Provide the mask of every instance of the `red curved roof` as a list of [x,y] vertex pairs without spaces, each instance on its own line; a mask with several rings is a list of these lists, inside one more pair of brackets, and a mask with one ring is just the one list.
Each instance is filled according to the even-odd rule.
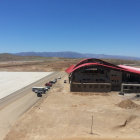
[[66,73],[71,73],[71,72],[75,66],[73,65],[72,65],[64,71],[68,72]]
[[95,58],[87,58],[89,59],[85,59],[81,61],[73,67],[76,67],[82,64],[87,63],[101,63],[107,65],[113,66],[114,67],[118,67],[118,66],[105,61]]
[[91,58],[87,58],[89,59],[84,59],[82,60],[73,67],[76,67],[82,63],[90,59],[93,59]]
[[131,66],[119,65],[119,67],[126,69],[130,71],[131,71],[135,72],[140,73],[140,68],[132,67]]
[[[111,64],[107,62],[101,60],[101,62],[105,62],[107,64],[97,63],[99,62],[91,63],[86,63],[80,64],[83,62],[89,59],[85,59],[81,61],[75,66],[73,65],[71,66],[67,69],[66,70],[67,73],[71,73],[78,69],[83,68],[81,67],[94,66],[92,65],[98,66],[102,66],[107,68],[111,68],[111,69],[123,71],[137,74],[140,74],[140,70],[136,69],[132,68],[134,67],[129,68],[131,67],[126,67],[123,65],[117,66],[113,64]],[[99,60],[98,58],[97,60]]]
[[74,72],[74,71],[83,67],[90,66],[94,66],[92,65],[97,66],[101,66],[113,69],[120,70],[124,70],[122,68],[118,68],[111,66],[98,63],[84,63],[86,64],[82,64],[74,68],[70,71],[70,73]]

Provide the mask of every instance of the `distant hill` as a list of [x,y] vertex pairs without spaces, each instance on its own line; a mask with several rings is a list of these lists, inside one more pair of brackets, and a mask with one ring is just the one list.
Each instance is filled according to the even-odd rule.
[[[60,63],[64,63],[62,62],[67,61],[68,64],[75,64],[82,60],[82,59],[90,57],[99,58],[103,59],[103,60],[117,65],[122,64],[139,65],[140,65],[140,63],[139,58],[129,57],[125,57],[125,58],[121,56],[121,57],[110,56],[102,55],[83,54],[70,52],[60,52],[56,54],[56,52],[52,53],[47,52],[47,53],[28,52],[24,52],[24,53],[11,54],[5,53],[0,54],[0,62],[9,61],[33,61],[46,62],[51,61],[53,62],[60,61]],[[46,55],[47,54],[49,55]],[[46,56],[48,57],[45,57]],[[53,57],[54,56],[56,57]]]
[[0,53],[0,61],[12,61],[21,60],[23,58],[20,56],[18,56],[6,53],[2,53],[1,55]]
[[117,55],[113,55],[97,54],[84,53],[70,52],[22,52],[18,53],[14,53],[14,55],[21,56],[33,56],[48,57],[56,57],[71,58],[97,58],[102,59],[100,58],[105,59],[115,59],[130,60],[140,60],[140,57],[123,56]]
[[21,53],[16,53],[13,55],[24,56],[34,56],[49,57],[55,57],[70,58],[84,58],[84,55],[80,53],[72,52],[19,52]]
[[1,63],[3,61],[29,61],[42,60],[46,59],[46,57],[44,58],[45,57],[35,56],[24,56],[16,55],[5,53],[1,53],[0,55],[0,59]]
[[[4,53],[0,53],[0,62],[7,61],[42,61],[47,60],[51,61],[64,60],[64,58],[60,57],[46,57],[34,55],[20,55],[14,54]],[[65,59],[67,59],[66,57]]]

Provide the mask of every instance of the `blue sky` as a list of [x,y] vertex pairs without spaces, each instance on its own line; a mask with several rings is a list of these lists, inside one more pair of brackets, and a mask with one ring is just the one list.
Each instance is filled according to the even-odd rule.
[[0,0],[0,53],[7,52],[14,52],[41,51],[39,52],[48,51],[74,51],[84,53],[111,54],[120,55],[135,56],[140,57],[140,0]]

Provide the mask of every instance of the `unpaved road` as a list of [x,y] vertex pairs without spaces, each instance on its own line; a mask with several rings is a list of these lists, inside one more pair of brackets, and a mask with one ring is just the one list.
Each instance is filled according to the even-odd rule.
[[24,88],[0,100],[0,140],[2,140],[4,137],[8,132],[12,126],[19,117],[20,116],[37,102],[40,98],[36,96],[36,94],[31,91],[33,90],[31,90],[33,86],[44,86],[44,84],[50,80],[54,80],[52,79],[56,78],[62,74],[61,72],[55,72],[41,79],[36,82],[31,84]]

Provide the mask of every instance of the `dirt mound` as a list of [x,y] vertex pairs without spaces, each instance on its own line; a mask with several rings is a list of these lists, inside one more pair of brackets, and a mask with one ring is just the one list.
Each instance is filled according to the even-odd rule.
[[122,108],[129,109],[136,108],[140,105],[138,105],[130,100],[128,99],[126,100],[124,100],[119,103],[118,106]]

